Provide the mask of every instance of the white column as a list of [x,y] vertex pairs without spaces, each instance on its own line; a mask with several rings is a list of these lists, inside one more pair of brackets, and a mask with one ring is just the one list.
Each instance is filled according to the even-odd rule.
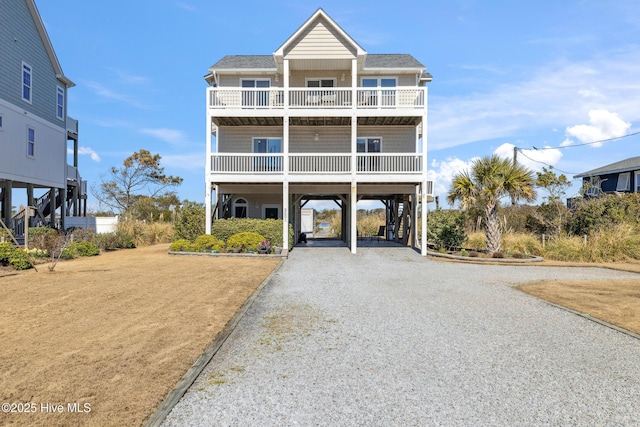
[[289,183],[285,180],[283,183],[282,202],[283,210],[282,214],[283,228],[282,230],[283,252],[285,255],[287,253],[290,245],[288,232],[289,230]]
[[356,221],[357,213],[357,185],[356,181],[351,183],[350,200],[350,235],[351,253],[356,255],[357,245],[357,225]]
[[427,167],[428,163],[427,154],[427,148],[428,142],[427,133],[428,129],[427,122],[428,118],[427,113],[427,100],[428,90],[426,86],[424,89],[424,111],[422,119],[422,144],[423,166],[423,181],[421,185],[421,224],[422,228],[421,233],[421,255],[426,256],[427,254],[427,196]]
[[211,198],[212,184],[211,180],[212,144],[212,134],[213,130],[212,125],[212,118],[209,113],[208,98],[209,90],[207,92],[206,137],[206,145],[205,180],[205,209],[206,213],[205,228],[205,234],[211,234],[212,222],[212,202]]

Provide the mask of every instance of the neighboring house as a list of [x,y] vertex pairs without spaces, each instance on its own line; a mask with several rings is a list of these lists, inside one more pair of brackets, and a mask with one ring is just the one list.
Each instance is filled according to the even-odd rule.
[[[0,217],[7,226],[14,226],[18,235],[22,226],[20,222],[24,216],[20,214],[15,219],[11,216],[14,191],[25,191],[28,205],[36,207],[32,223],[44,223],[64,228],[64,214],[78,216],[86,212],[86,182],[82,181],[78,171],[78,122],[67,116],[67,90],[75,85],[63,73],[35,4],[33,0],[3,0],[0,16]],[[73,151],[73,165],[67,165],[67,147]],[[46,189],[45,193],[39,198],[34,197],[34,191]]]
[[583,184],[588,186],[584,196],[590,197],[597,196],[604,193],[636,193],[640,192],[640,157],[633,157],[617,162],[589,171],[574,176],[574,178],[582,178]]
[[[432,81],[424,66],[409,54],[369,54],[322,10],[318,10],[271,55],[251,55],[225,56],[212,66],[205,78],[209,85],[207,92],[206,231],[210,233],[212,221],[221,217],[283,218],[283,241],[288,241],[288,225],[292,223],[297,237],[302,229],[301,210],[309,200],[334,200],[342,209],[342,238],[355,254],[357,243],[356,203],[360,200],[380,200],[387,209],[387,238],[418,247],[426,256],[426,202],[432,200],[432,182],[427,180],[427,82]],[[418,221],[422,226],[419,238]]]

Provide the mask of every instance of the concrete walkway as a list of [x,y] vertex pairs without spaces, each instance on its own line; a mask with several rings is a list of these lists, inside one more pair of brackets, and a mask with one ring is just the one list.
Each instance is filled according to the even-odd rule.
[[203,373],[166,419],[164,425],[312,426],[539,425],[634,425],[640,421],[640,341],[636,339],[547,304],[513,289],[512,285],[544,279],[638,279],[636,274],[593,268],[562,268],[531,266],[495,266],[432,261],[407,248],[358,248],[358,255],[351,255],[347,248],[296,248]]

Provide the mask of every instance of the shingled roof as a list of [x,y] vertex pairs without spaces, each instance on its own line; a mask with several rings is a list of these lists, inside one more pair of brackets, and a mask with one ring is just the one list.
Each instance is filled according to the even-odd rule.
[[[209,69],[214,70],[235,70],[246,69],[277,70],[276,63],[272,55],[227,55],[222,58]],[[386,68],[395,69],[424,69],[425,67],[410,54],[368,54],[365,61],[364,69],[382,69]]]
[[579,174],[574,176],[574,178],[580,178],[593,176],[597,176],[609,174],[619,173],[637,170],[640,170],[640,156],[630,158],[617,162],[595,169]]

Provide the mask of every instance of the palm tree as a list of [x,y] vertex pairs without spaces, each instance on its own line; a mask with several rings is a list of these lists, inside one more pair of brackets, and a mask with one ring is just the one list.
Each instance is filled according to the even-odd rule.
[[456,201],[460,201],[460,206],[462,210],[475,206],[483,207],[487,250],[491,253],[499,252],[501,248],[501,232],[498,214],[498,207],[502,198],[509,196],[514,203],[518,200],[523,199],[527,201],[535,201],[536,193],[534,186],[536,182],[532,172],[523,166],[515,164],[509,159],[499,157],[495,154],[473,161],[470,172],[466,170],[458,173],[454,176],[451,188],[446,199],[452,204]]

